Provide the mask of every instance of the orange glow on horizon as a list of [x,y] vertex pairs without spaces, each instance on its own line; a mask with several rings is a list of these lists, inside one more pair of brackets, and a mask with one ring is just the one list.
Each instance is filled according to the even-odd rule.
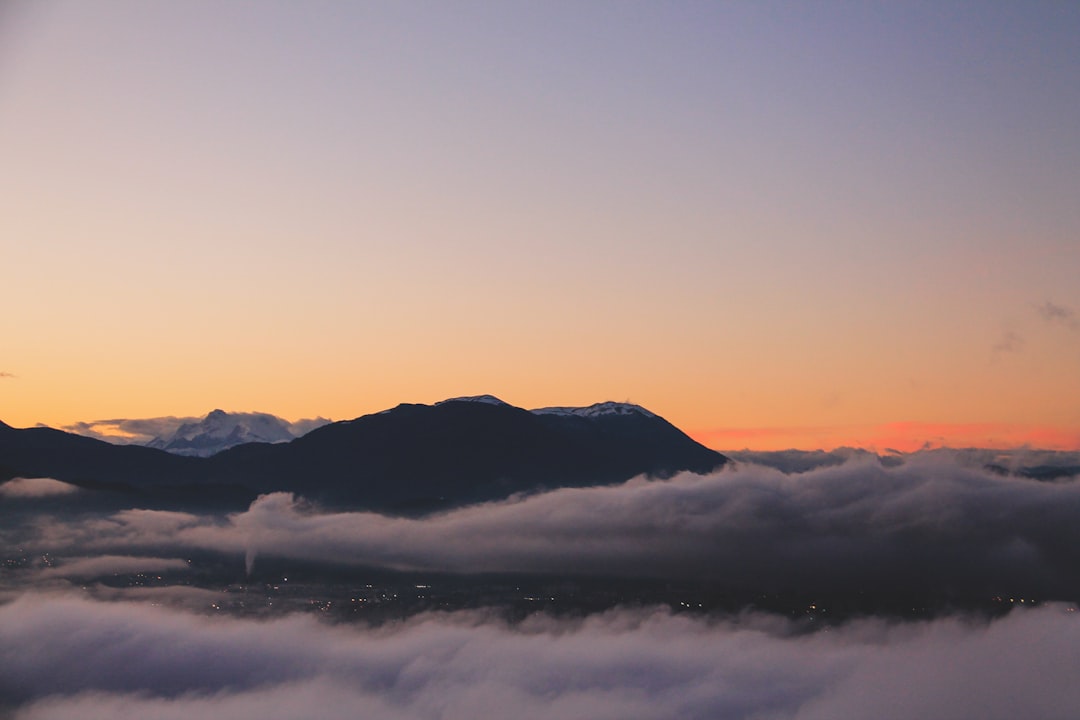
[[1080,451],[1080,428],[992,423],[955,423],[895,422],[876,425],[851,426],[728,428],[688,431],[691,437],[702,444],[721,451],[745,449],[763,451],[794,449],[812,450],[817,449],[830,450],[840,447],[853,447],[871,450],[892,450],[912,452],[929,447],[973,447],[1003,449],[1029,447],[1050,450]]

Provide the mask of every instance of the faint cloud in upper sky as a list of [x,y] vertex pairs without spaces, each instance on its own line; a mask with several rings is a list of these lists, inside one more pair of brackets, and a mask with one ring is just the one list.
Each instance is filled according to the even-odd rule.
[[9,372],[0,371],[0,379],[12,379],[18,377],[14,374]]
[[1009,330],[1004,332],[1000,339],[995,344],[992,349],[995,356],[1004,353],[1010,353],[1020,351],[1024,345],[1024,338],[1012,330]]
[[1047,321],[1053,323],[1061,323],[1074,330],[1080,330],[1080,319],[1077,314],[1073,309],[1048,301],[1037,307],[1037,309],[1040,315]]
[[845,394],[839,390],[834,389],[825,395],[822,399],[821,404],[823,408],[830,409],[843,405],[845,401]]

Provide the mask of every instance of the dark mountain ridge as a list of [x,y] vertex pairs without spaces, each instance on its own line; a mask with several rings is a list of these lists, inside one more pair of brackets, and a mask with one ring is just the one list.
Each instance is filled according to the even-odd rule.
[[134,493],[147,503],[248,502],[260,493],[286,490],[331,506],[403,512],[421,512],[559,487],[573,487],[617,483],[638,475],[665,477],[680,471],[707,472],[726,463],[726,457],[697,443],[662,418],[630,404],[603,403],[585,408],[557,408],[529,411],[483,396],[449,400],[433,405],[404,404],[382,412],[323,426],[287,443],[244,443],[207,458],[183,457],[148,447],[116,445],[47,428],[17,429],[0,426],[0,463],[12,476],[47,476],[84,487]]
[[133,487],[148,484],[180,483],[197,476],[197,465],[188,458],[145,447],[133,445],[116,445],[80,435],[43,427],[19,429],[0,424],[0,464],[16,477],[50,477],[85,487]]

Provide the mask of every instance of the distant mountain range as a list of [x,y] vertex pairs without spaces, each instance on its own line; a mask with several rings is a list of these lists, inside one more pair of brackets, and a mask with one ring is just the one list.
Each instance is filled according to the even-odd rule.
[[431,405],[407,404],[352,420],[326,424],[294,439],[280,419],[259,413],[235,414],[215,411],[199,422],[182,425],[167,437],[155,438],[149,446],[120,445],[48,428],[15,429],[0,423],[0,477],[50,477],[87,488],[123,494],[145,505],[224,504],[240,505],[267,491],[289,491],[328,505],[402,512],[421,512],[548,489],[616,483],[641,475],[664,478],[680,471],[707,472],[724,464],[728,458],[695,442],[664,419],[635,404],[606,402],[585,407],[517,408],[489,395],[450,399]]
[[115,419],[77,423],[60,429],[115,444],[143,445],[182,455],[207,457],[234,446],[250,442],[287,442],[331,421],[323,418],[308,419],[291,422],[267,413],[251,412],[231,413],[216,409],[204,417],[161,417],[138,419]]
[[[216,408],[199,422],[185,423],[168,435],[156,437],[145,444],[150,447],[182,455],[208,457],[231,447],[252,442],[273,443],[290,441],[304,433],[296,431],[291,423],[273,415],[264,413],[228,413]],[[305,432],[328,422],[324,421],[312,427],[305,428]]]

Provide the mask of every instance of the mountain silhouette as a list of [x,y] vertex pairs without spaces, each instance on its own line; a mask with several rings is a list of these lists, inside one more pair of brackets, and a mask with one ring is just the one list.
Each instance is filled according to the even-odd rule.
[[132,493],[145,503],[246,503],[262,492],[289,491],[328,506],[417,513],[549,489],[618,483],[639,475],[663,478],[681,471],[705,473],[726,463],[726,457],[697,443],[662,418],[638,406],[621,403],[602,403],[584,408],[546,408],[530,411],[515,407],[490,396],[451,399],[432,405],[407,404],[349,421],[330,423],[289,442],[241,444],[208,457],[185,457],[146,447],[116,445],[47,428],[18,429],[0,426],[0,463],[11,475],[51,477],[85,487]]

